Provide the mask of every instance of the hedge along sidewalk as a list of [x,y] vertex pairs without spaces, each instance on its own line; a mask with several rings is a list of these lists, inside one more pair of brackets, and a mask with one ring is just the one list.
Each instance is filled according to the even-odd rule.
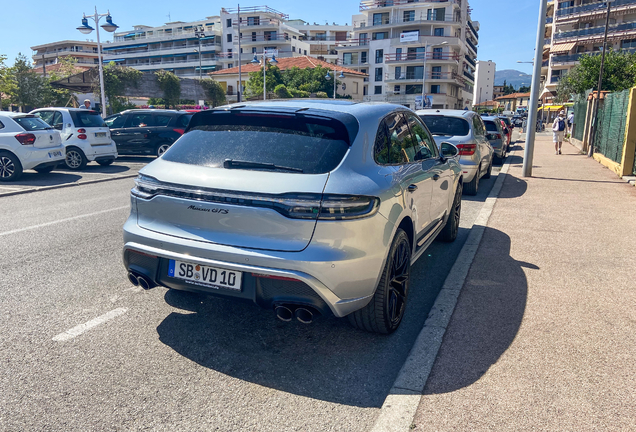
[[515,150],[506,160],[491,191],[471,228],[471,231],[454,264],[450,271],[425,323],[395,381],[381,409],[380,414],[371,432],[409,432],[418,408],[423,391],[442,343],[443,338],[455,308],[459,295],[464,284],[505,179],[513,156],[519,150]]
[[0,198],[8,196],[12,196],[25,194],[37,192],[42,192],[50,190],[61,189],[71,187],[100,183],[131,178],[135,178],[139,175],[135,173],[136,174],[129,174],[117,176],[98,179],[92,180],[80,181],[68,183],[57,185],[36,187],[25,189],[0,193]]

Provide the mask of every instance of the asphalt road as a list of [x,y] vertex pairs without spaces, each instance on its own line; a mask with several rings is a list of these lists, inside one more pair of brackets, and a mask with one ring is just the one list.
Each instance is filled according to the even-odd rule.
[[[308,326],[296,322],[284,323],[276,319],[274,313],[251,304],[158,288],[146,292],[129,284],[121,258],[123,224],[127,216],[132,178],[0,198],[0,235],[2,271],[0,287],[0,430],[144,430],[368,431],[372,428],[383,402],[406,357],[500,170],[495,166],[491,180],[483,180],[477,197],[464,197],[459,239],[451,244],[435,242],[412,269],[412,283],[406,315],[399,331],[390,336],[371,335],[351,328],[346,319],[320,318]],[[127,171],[140,169],[130,164]],[[94,328],[76,326],[87,323]]]

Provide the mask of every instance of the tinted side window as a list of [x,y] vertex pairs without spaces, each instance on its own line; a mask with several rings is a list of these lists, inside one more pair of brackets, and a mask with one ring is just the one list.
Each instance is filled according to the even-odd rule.
[[376,137],[374,149],[374,157],[375,161],[379,164],[389,164],[389,142],[387,128],[386,124],[383,119],[380,123]]
[[187,128],[188,125],[191,118],[192,118],[192,114],[188,115],[184,115],[180,116],[177,120],[177,126],[185,128]]
[[3,123],[0,121],[0,129],[3,129],[5,127]]
[[150,114],[132,114],[131,117],[130,127],[142,127],[153,126],[153,122],[152,115]]
[[410,113],[406,113],[406,117],[414,140],[416,149],[415,160],[422,160],[435,157],[437,156],[437,147],[434,141],[417,115]]
[[48,124],[52,126],[54,125],[53,121],[53,117],[55,112],[51,111],[41,111],[36,114],[40,117],[40,118]]
[[63,126],[63,118],[62,113],[58,112],[55,112],[53,117],[53,121],[52,126],[56,127],[57,126]]
[[400,113],[393,113],[385,119],[388,129],[390,145],[389,150],[389,164],[404,164],[413,161],[416,153],[412,138],[408,127],[403,117]]
[[105,123],[111,128],[123,128],[125,123],[126,117],[125,115],[116,115],[105,119]]
[[474,116],[473,119],[473,132],[475,136],[483,136],[485,132],[485,127],[483,124],[483,122],[479,116]]
[[172,116],[166,115],[156,115],[154,119],[154,126],[167,126],[170,121],[171,117]]

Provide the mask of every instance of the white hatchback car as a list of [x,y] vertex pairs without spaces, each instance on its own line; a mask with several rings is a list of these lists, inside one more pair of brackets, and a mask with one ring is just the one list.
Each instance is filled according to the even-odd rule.
[[111,138],[110,130],[98,112],[86,109],[66,108],[42,108],[31,111],[31,114],[35,114],[51,126],[60,131],[62,140],[66,149],[66,166],[72,170],[83,169],[89,161],[94,161],[104,166],[112,164],[118,156],[116,145]]
[[40,119],[33,115],[21,113],[0,112],[0,181],[13,181],[19,179],[24,169],[33,169],[40,173],[47,173],[52,171],[65,157],[64,147],[61,142],[60,134]]

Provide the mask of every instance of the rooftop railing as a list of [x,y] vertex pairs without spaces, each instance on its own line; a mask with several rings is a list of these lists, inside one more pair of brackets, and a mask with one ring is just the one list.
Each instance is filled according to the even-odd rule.
[[460,0],[364,0],[360,2],[359,9],[360,11],[364,11],[379,8],[398,6],[416,3],[435,3],[460,4]]
[[[591,12],[602,11],[606,10],[607,6],[604,1],[599,3],[591,4],[587,5],[565,8],[557,10],[556,15],[558,17],[562,17],[570,15]],[[621,6],[636,5],[636,0],[615,0],[612,4],[612,9],[620,8]]]
[[[240,9],[240,13],[248,13],[252,14],[257,13],[267,13],[276,15],[283,19],[288,20],[290,16],[281,12],[269,7],[269,6],[264,5],[262,6],[258,6],[244,7]],[[221,12],[226,13],[233,14],[238,12],[238,8],[222,8]]]

